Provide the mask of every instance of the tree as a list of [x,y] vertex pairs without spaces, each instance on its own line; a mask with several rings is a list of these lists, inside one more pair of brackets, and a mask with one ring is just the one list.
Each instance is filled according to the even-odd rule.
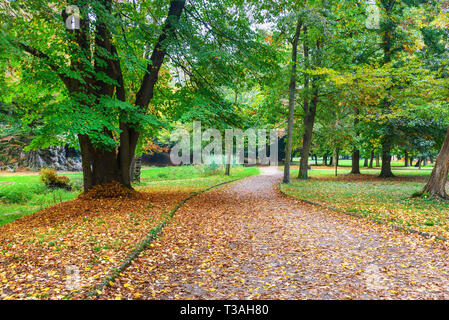
[[[80,11],[79,28],[65,30],[65,22],[72,17],[63,9],[59,20],[57,6],[37,0],[31,2],[15,1],[10,4],[7,13],[12,17],[1,17],[16,26],[7,32],[1,39],[13,51],[20,49],[37,59],[56,75],[64,85],[70,107],[63,110],[74,118],[63,117],[63,121],[70,121],[70,129],[61,122],[59,128],[53,127],[55,135],[67,128],[70,133],[77,136],[81,150],[85,193],[95,185],[116,181],[131,188],[130,169],[139,137],[145,124],[153,120],[146,112],[153,95],[169,44],[175,37],[176,29],[185,5],[185,0],[170,0],[165,21],[159,29],[159,35],[156,39],[144,73],[137,91],[131,96],[127,92],[125,73],[121,68],[128,63],[133,53],[126,49],[128,33],[133,34],[146,22],[148,4],[143,1],[139,9],[130,6],[126,3],[117,3],[110,0],[89,1],[81,0],[72,2]],[[143,45],[148,49],[151,42],[144,37],[134,38],[134,45]],[[43,33],[50,39],[56,39],[48,44],[49,50],[45,50],[39,39]],[[30,24],[32,29],[22,37],[15,31]],[[144,22],[137,26],[134,20],[126,17],[130,15],[140,18]],[[48,28],[48,19],[54,22],[54,29]],[[134,103],[127,102],[134,97]],[[157,23],[152,24],[158,29]]]
[[285,161],[283,183],[290,184],[290,167],[292,152],[293,126],[295,101],[296,85],[297,54],[299,37],[302,25],[301,17],[298,17],[296,24],[296,29],[294,35],[292,39],[291,68],[290,82],[289,87],[289,104],[288,121],[287,136],[285,156]]

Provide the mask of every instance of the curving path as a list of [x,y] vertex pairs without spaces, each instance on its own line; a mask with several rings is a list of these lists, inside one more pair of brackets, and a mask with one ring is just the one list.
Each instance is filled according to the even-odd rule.
[[363,299],[430,299],[449,298],[449,266],[447,244],[437,241],[429,240],[417,235],[409,235],[377,224],[308,205],[282,195],[276,190],[282,174],[274,168],[266,168],[262,174],[201,195],[187,202],[176,214],[173,221],[165,229],[162,238],[140,256],[122,275],[113,286],[105,291],[100,298],[179,299]]

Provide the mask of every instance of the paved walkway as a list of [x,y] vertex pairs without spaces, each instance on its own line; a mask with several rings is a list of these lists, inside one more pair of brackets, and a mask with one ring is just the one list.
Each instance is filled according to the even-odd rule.
[[276,190],[282,174],[274,169],[266,169],[263,174],[205,193],[187,202],[176,214],[174,219],[164,231],[164,236],[149,249],[144,252],[103,295],[102,298],[183,299],[348,299],[397,299],[414,298],[423,299],[449,298],[449,267],[447,245],[438,241],[429,240],[417,235],[408,235],[374,223],[308,205],[282,195]]

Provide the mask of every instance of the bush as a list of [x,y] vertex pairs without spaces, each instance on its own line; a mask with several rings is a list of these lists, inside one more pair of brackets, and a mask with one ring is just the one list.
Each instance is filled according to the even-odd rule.
[[52,188],[59,188],[69,190],[71,190],[71,186],[70,179],[66,176],[58,176],[55,170],[50,168],[43,168],[42,170],[41,168],[40,176],[41,180],[47,187]]
[[222,166],[218,165],[213,160],[210,164],[206,165],[203,166],[203,175],[205,176],[209,176],[219,174],[223,170]]

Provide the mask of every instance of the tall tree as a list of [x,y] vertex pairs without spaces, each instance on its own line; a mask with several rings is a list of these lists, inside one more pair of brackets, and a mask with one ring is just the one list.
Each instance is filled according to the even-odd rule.
[[[21,37],[15,32],[15,27],[0,40],[22,50],[37,59],[56,75],[64,85],[71,104],[70,115],[78,114],[78,128],[74,128],[73,121],[70,130],[77,135],[81,150],[85,192],[95,185],[116,181],[131,188],[130,169],[142,126],[149,118],[146,114],[148,106],[154,95],[154,91],[169,43],[175,36],[176,28],[185,5],[185,0],[173,0],[169,3],[165,20],[161,26],[145,71],[133,103],[126,102],[133,98],[128,96],[122,67],[131,52],[120,52],[117,48],[126,36],[126,29],[132,30],[133,22],[120,16],[128,8],[127,4],[116,3],[111,0],[102,0],[94,1],[78,0],[73,2],[77,9],[70,8],[72,12],[62,11],[61,17],[57,19],[57,6],[41,1],[24,2],[16,0],[9,5],[9,13],[13,14],[14,23],[19,25],[34,24],[41,26],[35,29],[36,33],[27,32],[27,37]],[[63,44],[64,57],[55,51],[47,53],[44,44],[39,39],[39,33],[46,33],[49,39],[54,38]],[[141,3],[140,12],[136,8],[127,13],[141,17],[148,14],[146,3]],[[43,20],[52,17],[56,22],[53,36]],[[78,19],[74,28],[64,28],[71,19]],[[152,43],[140,38],[141,43],[148,47]],[[51,42],[48,46],[53,49],[57,48],[58,44]]]
[[287,136],[285,156],[285,161],[283,183],[290,184],[290,168],[292,153],[293,126],[295,104],[296,82],[297,54],[299,38],[302,25],[301,17],[298,17],[296,24],[295,32],[291,42],[292,46],[291,57],[291,71],[289,89],[289,106],[288,119]]

